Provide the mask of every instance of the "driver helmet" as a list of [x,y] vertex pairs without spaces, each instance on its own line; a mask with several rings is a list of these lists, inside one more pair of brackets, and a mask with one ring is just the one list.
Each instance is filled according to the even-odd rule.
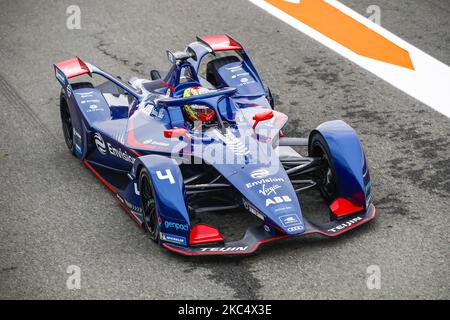
[[[199,121],[203,123],[210,123],[214,120],[215,116],[215,112],[211,109],[205,106],[196,104],[189,105],[183,105],[183,109],[187,118],[192,122]],[[206,88],[198,86],[194,86],[184,90],[183,97],[189,97],[209,93],[210,91]]]

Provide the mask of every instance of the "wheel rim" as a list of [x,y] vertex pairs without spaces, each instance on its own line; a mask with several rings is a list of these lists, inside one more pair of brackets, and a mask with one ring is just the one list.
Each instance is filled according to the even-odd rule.
[[141,181],[141,195],[143,208],[144,222],[145,227],[149,233],[151,238],[154,240],[157,238],[157,226],[158,222],[157,218],[155,201],[151,187],[150,182],[146,176],[144,176]]
[[67,105],[65,105],[61,107],[61,116],[63,131],[65,139],[67,146],[71,149],[73,145],[73,140],[72,138],[73,130],[70,113],[67,107]]
[[332,169],[332,165],[330,160],[325,149],[320,142],[314,143],[314,151],[315,149],[314,155],[320,157],[321,157],[322,161],[325,165],[325,169],[321,170],[320,178],[319,178],[322,182],[321,187],[320,185],[320,190],[322,194],[326,200],[331,202],[335,196],[337,189],[336,184],[336,180]]
[[334,194],[336,190],[335,185],[335,181],[333,173],[330,164],[329,160],[326,155],[325,153],[322,160],[327,163],[327,169],[324,173],[323,187],[323,191],[327,196],[332,197]]

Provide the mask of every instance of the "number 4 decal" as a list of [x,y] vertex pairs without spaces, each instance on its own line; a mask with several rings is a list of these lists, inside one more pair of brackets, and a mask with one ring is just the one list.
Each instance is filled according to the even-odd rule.
[[159,180],[169,180],[170,184],[175,184],[175,180],[170,169],[166,169],[165,171],[166,173],[164,176],[161,171],[156,171],[157,176]]

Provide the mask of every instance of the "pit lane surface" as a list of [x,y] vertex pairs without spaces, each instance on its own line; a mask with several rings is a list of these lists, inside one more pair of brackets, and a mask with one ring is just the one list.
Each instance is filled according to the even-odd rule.
[[[0,219],[0,298],[288,298],[450,298],[448,215],[450,184],[450,120],[405,94],[244,0],[223,1],[205,5],[205,1],[140,1],[78,1],[81,11],[81,30],[67,30],[65,11],[72,1],[0,1]],[[165,49],[181,49],[199,34],[232,34],[247,48],[266,83],[277,96],[279,110],[291,116],[286,134],[303,136],[323,121],[341,118],[354,127],[362,139],[370,166],[378,218],[373,222],[336,239],[308,237],[265,246],[257,255],[240,259],[221,258],[193,259],[177,256],[155,246],[123,211],[105,187],[77,160],[66,151],[60,127],[58,104],[59,86],[53,75],[52,63],[77,55],[123,79],[133,76],[147,77],[150,69],[167,67]],[[445,63],[450,64],[450,23],[447,18],[450,11],[449,1],[379,1],[384,27]],[[72,291],[66,288],[67,268],[70,264],[81,267],[81,289]],[[367,267],[375,264],[381,268],[381,290],[369,290],[366,285]],[[372,0],[351,0],[343,3],[363,14]]]

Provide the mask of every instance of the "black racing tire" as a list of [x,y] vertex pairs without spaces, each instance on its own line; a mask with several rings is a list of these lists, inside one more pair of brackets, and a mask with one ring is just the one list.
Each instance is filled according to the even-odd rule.
[[[67,99],[65,96],[63,91],[61,91],[60,100],[60,115],[62,124],[62,128],[65,142],[70,152],[75,156],[75,148],[73,140],[73,127],[72,120]],[[71,84],[72,90],[75,90],[83,88],[93,88],[92,84],[88,82],[80,82]]]
[[339,192],[336,171],[333,161],[333,158],[330,152],[327,144],[325,140],[321,134],[317,132],[314,132],[310,140],[309,149],[309,155],[312,157],[318,157],[322,158],[324,166],[319,175],[320,184],[319,185],[319,189],[322,196],[329,206],[338,196]]
[[143,226],[145,231],[148,232],[151,239],[159,244],[159,233],[160,229],[159,224],[159,216],[154,189],[149,175],[147,170],[144,168],[140,171],[139,178],[139,188],[142,208],[143,210]]
[[70,113],[68,104],[66,98],[61,93],[60,102],[60,115],[62,124],[62,128],[65,142],[67,146],[67,147],[72,154],[75,154],[75,151],[73,139],[73,128],[71,115]]

